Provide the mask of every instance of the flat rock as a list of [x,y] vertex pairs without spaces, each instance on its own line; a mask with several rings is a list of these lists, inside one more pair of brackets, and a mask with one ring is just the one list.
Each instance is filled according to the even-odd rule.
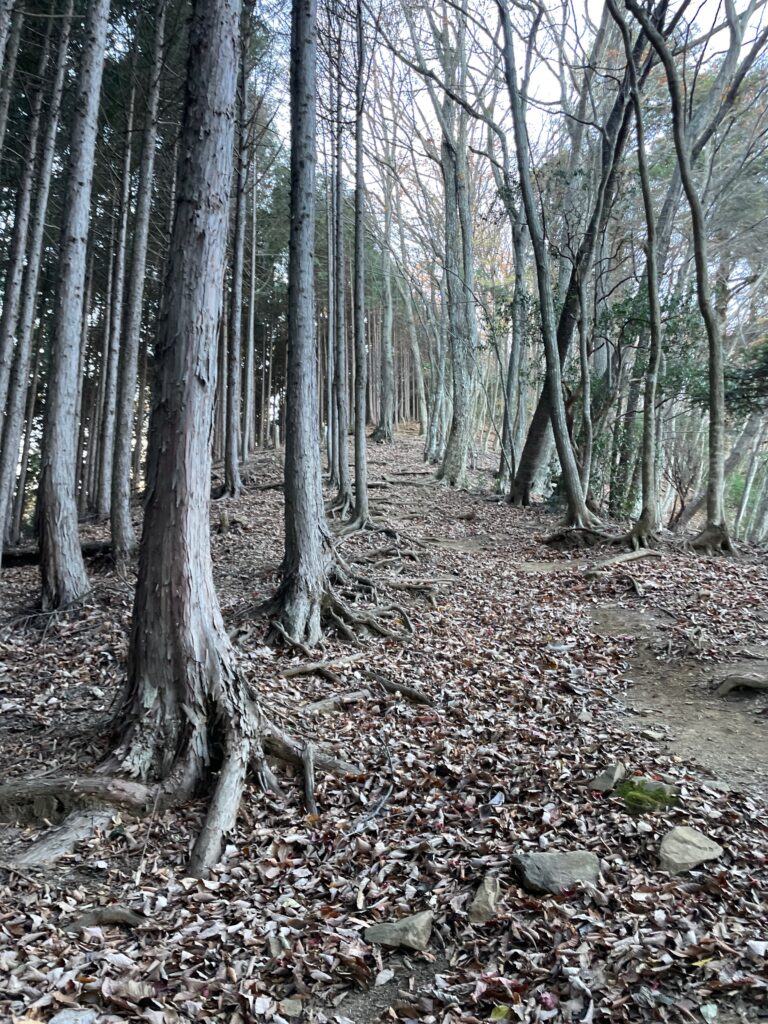
[[591,779],[587,786],[591,790],[596,790],[602,792],[610,792],[618,782],[625,778],[626,774],[626,766],[621,763],[611,763],[601,773]]
[[469,919],[472,924],[485,924],[495,916],[500,894],[500,885],[497,878],[487,874],[481,883],[469,908]]
[[364,933],[365,942],[376,943],[392,947],[401,946],[416,950],[424,950],[428,947],[432,929],[433,915],[431,911],[425,911],[401,919],[397,921],[378,924],[367,928]]
[[675,875],[692,869],[707,861],[719,858],[724,852],[721,846],[696,829],[686,826],[677,826],[666,833],[662,840],[659,853],[661,869]]
[[513,862],[519,867],[523,886],[534,892],[546,892],[557,894],[570,889],[580,882],[597,883],[600,869],[598,856],[586,849],[568,852],[552,852],[523,854],[513,857]]

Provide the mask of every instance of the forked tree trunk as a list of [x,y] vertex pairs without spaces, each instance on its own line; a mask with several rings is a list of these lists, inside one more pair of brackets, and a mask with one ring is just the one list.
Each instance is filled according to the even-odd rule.
[[86,266],[86,254],[98,114],[109,13],[109,0],[95,0],[88,8],[85,42],[71,133],[71,146],[60,251],[60,274],[55,307],[43,443],[39,503],[39,524],[43,607],[48,608],[64,607],[86,595],[89,586],[79,542],[75,491],[78,375]]
[[[153,184],[166,5],[167,0],[157,0],[153,16],[154,34],[142,144],[132,253],[125,321],[120,349],[111,491],[111,533],[114,558],[119,565],[135,550],[136,542],[130,511],[132,442],[137,375]],[[142,423],[139,417],[137,428],[137,444],[140,448]]]
[[316,0],[293,0],[291,56],[291,172],[288,307],[288,361],[285,454],[285,551],[282,582],[277,597],[280,625],[291,638],[315,645],[321,638],[321,609],[330,563],[322,490],[322,475],[318,429],[318,386],[316,369],[314,316],[315,165],[316,98],[315,91],[316,35]]
[[157,354],[157,383],[152,413],[146,509],[129,652],[127,692],[120,725],[125,737],[117,753],[123,768],[143,778],[160,777],[178,796],[209,782],[212,758],[222,758],[207,818],[192,853],[190,872],[200,874],[219,858],[222,838],[234,825],[246,772],[260,751],[261,716],[242,677],[235,670],[233,653],[224,627],[213,581],[208,519],[211,464],[210,442],[217,371],[216,335],[222,307],[229,191],[231,182],[240,0],[196,0],[193,10],[178,179],[178,198],[162,305]]

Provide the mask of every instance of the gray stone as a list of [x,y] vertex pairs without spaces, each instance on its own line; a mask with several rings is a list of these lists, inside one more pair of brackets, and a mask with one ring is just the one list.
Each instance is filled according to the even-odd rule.
[[534,892],[549,892],[555,894],[572,888],[579,882],[596,884],[599,877],[599,858],[593,853],[585,849],[568,852],[556,852],[521,854],[513,857],[513,861],[519,868],[524,887]]
[[672,874],[680,874],[692,869],[709,860],[720,858],[724,851],[721,846],[696,829],[686,826],[677,826],[666,833],[662,840],[659,853],[661,869]]
[[661,793],[671,797],[679,795],[679,787],[673,784],[655,779],[651,777],[639,776],[632,776],[628,781],[633,785],[644,788],[649,791]]
[[72,1008],[62,1010],[58,1013],[50,1020],[49,1024],[93,1024],[99,1015],[99,1011],[95,1009]]
[[432,928],[433,914],[429,911],[425,911],[401,919],[395,922],[383,923],[367,928],[364,933],[365,942],[376,943],[392,947],[402,946],[416,950],[424,950],[428,947]]
[[615,786],[620,781],[626,776],[626,768],[624,764],[620,763],[611,763],[602,772],[590,780],[587,787],[591,790],[596,790],[602,792],[610,792]]
[[485,924],[495,916],[500,894],[500,885],[498,879],[487,874],[481,883],[469,908],[469,919],[472,924]]

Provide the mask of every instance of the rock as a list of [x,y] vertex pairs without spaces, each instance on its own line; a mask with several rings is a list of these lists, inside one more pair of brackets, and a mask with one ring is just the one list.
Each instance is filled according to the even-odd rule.
[[650,740],[658,742],[666,740],[667,736],[666,731],[659,729],[653,729],[649,728],[642,731],[641,736]]
[[610,792],[615,786],[620,781],[626,776],[626,768],[624,764],[620,763],[611,763],[602,772],[589,781],[588,786],[589,790],[596,790],[602,792]]
[[472,924],[484,924],[495,916],[500,894],[500,885],[498,879],[490,875],[486,875],[478,889],[469,908],[469,919]]
[[95,1009],[73,1008],[63,1009],[50,1020],[49,1024],[93,1024],[99,1015],[99,1011]]
[[402,946],[416,950],[424,950],[428,947],[431,933],[433,918],[432,912],[426,911],[400,919],[395,922],[383,923],[367,928],[364,933],[365,942],[376,943],[392,947]]
[[281,1015],[290,1018],[296,1018],[301,1016],[303,1011],[304,1005],[303,1001],[295,998],[287,998],[282,1000],[278,1004],[278,1009]]
[[673,827],[663,838],[659,850],[661,869],[672,874],[679,874],[688,871],[709,860],[720,858],[724,851],[722,847],[694,828],[683,826]]
[[673,784],[655,779],[651,777],[639,776],[632,776],[627,780],[635,786],[641,787],[649,791],[674,797],[679,795],[679,787]]
[[557,852],[522,854],[512,858],[520,870],[524,887],[535,892],[549,892],[555,894],[573,888],[578,882],[597,883],[599,876],[599,858],[594,854],[584,849],[570,852]]

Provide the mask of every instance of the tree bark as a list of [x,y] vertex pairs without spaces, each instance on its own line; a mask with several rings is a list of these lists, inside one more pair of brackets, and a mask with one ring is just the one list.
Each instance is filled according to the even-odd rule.
[[16,331],[17,341],[0,448],[0,547],[8,524],[24,416],[25,398],[29,384],[33,331],[38,299],[38,286],[42,257],[45,226],[62,95],[74,0],[69,0],[64,15],[58,26],[58,43],[55,69],[49,102],[49,110],[37,175],[37,187],[27,248],[27,263],[22,290],[20,310]]
[[84,596],[89,587],[78,539],[76,498],[75,492],[78,373],[86,266],[86,253],[99,103],[109,14],[109,0],[95,0],[89,6],[83,55],[71,133],[71,144],[60,252],[60,271],[51,344],[50,368],[42,449],[39,501],[39,520],[43,607],[48,608],[64,607]]
[[216,336],[223,302],[229,191],[231,185],[240,0],[196,0],[193,8],[178,177],[178,198],[161,310],[161,326],[157,350],[157,382],[152,413],[146,509],[130,642],[127,689],[118,725],[124,736],[116,755],[123,769],[142,779],[165,779],[164,790],[177,797],[210,783],[213,757],[220,760],[210,808],[191,855],[190,873],[203,874],[219,857],[223,838],[234,826],[247,769],[254,760],[261,763],[261,713],[236,667],[214,588],[209,533],[210,443],[217,370]]
[[316,0],[293,0],[291,51],[291,214],[290,218],[288,324],[289,334],[285,453],[285,550],[282,582],[276,598],[279,607],[278,620],[289,637],[312,646],[321,639],[321,606],[330,564],[322,491],[322,475],[318,430],[318,387],[315,356],[314,299],[316,77]]
[[240,61],[238,97],[238,121],[236,133],[235,190],[235,211],[231,294],[230,298],[227,379],[227,406],[224,493],[237,498],[243,489],[240,474],[241,448],[242,339],[243,291],[246,218],[247,145],[245,49],[247,45],[247,34],[243,30]]
[[366,409],[368,378],[368,362],[366,340],[365,277],[365,199],[363,117],[365,100],[365,39],[362,0],[356,0],[355,14],[357,55],[356,78],[355,157],[354,284],[354,353],[355,369],[354,402],[355,422],[354,426],[355,456],[355,497],[354,524],[362,529],[368,522],[369,516],[367,466]]
[[[130,512],[132,443],[138,362],[141,337],[141,327],[152,199],[165,22],[167,0],[157,0],[153,15],[154,30],[142,143],[131,262],[125,320],[120,350],[116,410],[114,454],[111,484],[111,533],[114,558],[119,565],[137,548]],[[141,439],[141,423],[139,419],[137,430],[137,445]]]

